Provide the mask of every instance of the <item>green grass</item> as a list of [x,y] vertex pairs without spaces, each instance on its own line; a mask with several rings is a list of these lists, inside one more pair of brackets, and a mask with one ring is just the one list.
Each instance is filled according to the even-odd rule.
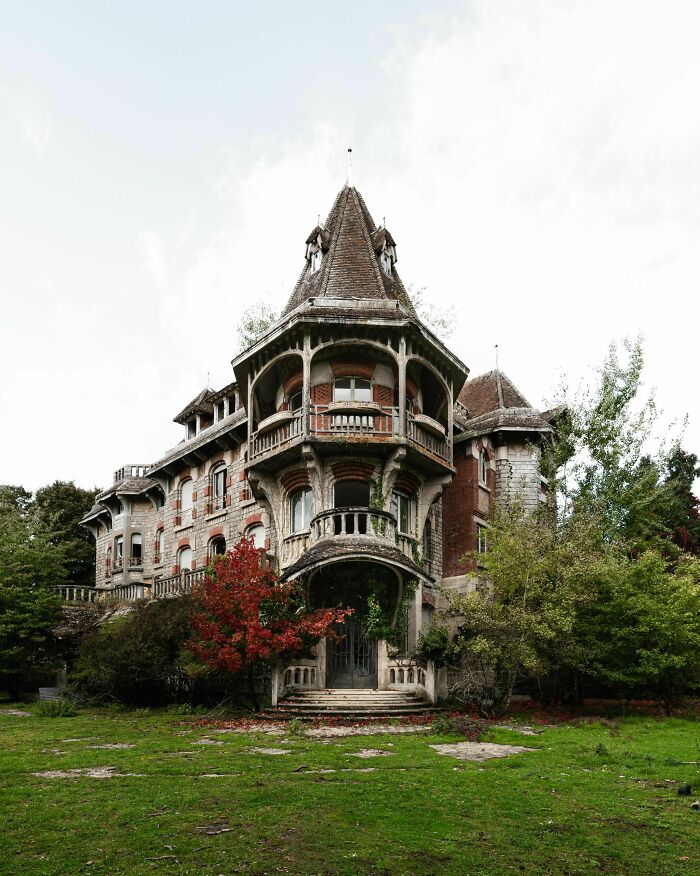
[[[147,874],[362,874],[378,876],[428,874],[684,874],[700,872],[700,813],[688,805],[700,795],[699,768],[677,762],[700,760],[700,724],[690,720],[626,719],[611,727],[595,723],[563,725],[530,739],[506,730],[488,730],[484,740],[537,747],[538,751],[476,765],[437,755],[427,743],[457,741],[457,736],[372,736],[319,740],[293,735],[284,742],[265,734],[209,734],[223,745],[192,746],[206,731],[165,713],[119,713],[91,709],[72,718],[0,716],[0,873],[27,876]],[[132,777],[48,779],[32,775],[40,770],[112,766]],[[364,761],[350,756],[364,747],[389,749],[393,756]],[[250,746],[291,748],[293,753],[276,757],[249,753]],[[96,750],[86,746],[113,742],[134,744],[133,750]],[[228,831],[209,836],[196,828],[218,822]],[[678,797],[677,784],[691,782],[694,796]],[[94,741],[66,742],[70,738],[96,736]],[[374,772],[339,771],[373,766]],[[337,772],[311,773],[307,769],[333,769]],[[225,777],[205,778],[206,773],[225,773]]]

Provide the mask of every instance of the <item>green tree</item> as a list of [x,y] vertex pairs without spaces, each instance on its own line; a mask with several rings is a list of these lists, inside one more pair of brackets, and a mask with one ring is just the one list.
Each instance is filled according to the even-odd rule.
[[238,352],[242,352],[255,344],[258,339],[279,319],[279,313],[265,302],[256,302],[245,309],[237,327],[237,346]]
[[51,631],[59,617],[60,600],[52,585],[65,583],[64,548],[53,543],[52,534],[37,517],[35,513],[15,502],[1,505],[0,525],[3,531],[0,540],[0,687],[8,690],[16,697],[22,690],[35,685],[41,674],[51,668],[56,658],[56,641]]
[[479,554],[479,587],[466,595],[446,592],[450,612],[458,625],[454,643],[464,668],[463,676],[454,693],[474,704],[483,715],[500,715],[508,708],[516,680],[522,676],[546,677],[563,666],[575,668],[581,664],[582,654],[575,634],[579,609],[592,598],[591,582],[605,573],[611,550],[601,543],[594,519],[581,517],[560,527],[550,513],[528,514],[518,502],[498,508],[492,517],[486,554]]
[[696,689],[700,683],[700,561],[686,556],[670,570],[666,561],[658,552],[650,550],[636,558],[624,557],[608,574],[597,581],[596,598],[588,602],[581,613],[578,624],[581,648],[586,655],[586,671],[599,681],[627,697],[647,693],[662,697],[669,715],[677,695]]
[[33,501],[37,516],[47,530],[51,532],[51,543],[64,546],[67,583],[79,586],[94,586],[95,576],[95,548],[93,535],[78,523],[91,508],[99,491],[97,488],[90,490],[77,487],[74,482],[56,481],[38,490]]
[[700,502],[693,492],[694,481],[700,476],[697,454],[684,452],[679,446],[675,446],[669,456],[665,481],[666,489],[666,499],[664,511],[664,522],[671,535],[672,541],[682,550],[696,556],[700,555]]
[[593,386],[573,397],[565,390],[558,400],[566,413],[559,420],[557,432],[551,447],[542,456],[543,473],[556,484],[559,514],[564,518],[579,511],[596,513],[600,521],[603,538],[609,543],[624,541],[632,552],[639,552],[668,535],[660,509],[665,505],[668,488],[662,478],[665,462],[661,448],[651,457],[649,451],[658,414],[652,394],[645,399],[640,397],[644,359],[642,341],[638,339],[623,344],[626,355],[622,361],[616,346],[612,344]]

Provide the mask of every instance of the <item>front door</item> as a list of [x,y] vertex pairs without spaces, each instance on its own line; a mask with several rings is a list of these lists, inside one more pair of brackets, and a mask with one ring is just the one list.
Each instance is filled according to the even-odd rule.
[[377,668],[377,642],[368,638],[361,623],[352,619],[336,626],[337,638],[327,638],[327,664],[326,685],[330,688],[376,688],[378,683]]

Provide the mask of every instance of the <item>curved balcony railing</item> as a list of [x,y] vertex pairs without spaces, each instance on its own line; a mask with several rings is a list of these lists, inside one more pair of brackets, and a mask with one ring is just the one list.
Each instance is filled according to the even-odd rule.
[[[305,435],[322,439],[337,437],[346,438],[398,438],[401,432],[399,408],[370,403],[331,403],[309,405],[308,418],[302,410],[296,411],[291,419],[285,419],[275,426],[267,426],[252,433],[250,437],[249,459],[251,460],[283,448]],[[452,456],[450,436],[441,432],[441,424],[429,417],[407,411],[405,415],[406,438],[425,451],[449,464]]]
[[193,586],[202,582],[206,574],[206,570],[204,568],[195,570],[183,570],[178,574],[158,578],[153,582],[152,594],[154,598],[160,598],[177,595],[190,592]]
[[396,518],[392,513],[367,507],[352,507],[348,508],[333,509],[319,513],[311,520],[310,539],[310,545],[323,539],[340,536],[361,536],[381,540],[396,545]]

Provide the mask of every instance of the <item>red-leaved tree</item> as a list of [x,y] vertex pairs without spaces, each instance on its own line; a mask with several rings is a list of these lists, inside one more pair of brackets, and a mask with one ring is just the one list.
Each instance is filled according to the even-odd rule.
[[192,653],[212,668],[236,673],[248,669],[250,692],[256,708],[258,704],[253,684],[253,672],[255,665],[298,654],[324,636],[333,635],[332,626],[345,618],[352,610],[347,608],[306,610],[303,590],[297,582],[280,583],[272,568],[261,566],[260,556],[251,539],[243,539],[224,556],[217,556],[211,573],[193,593],[192,625],[194,633],[188,645]]

